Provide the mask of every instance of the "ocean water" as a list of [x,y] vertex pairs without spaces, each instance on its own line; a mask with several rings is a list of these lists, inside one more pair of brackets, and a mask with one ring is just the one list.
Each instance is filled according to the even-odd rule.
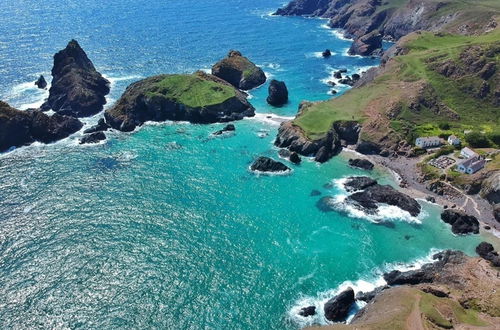
[[[471,254],[480,237],[456,237],[439,219],[439,207],[422,201],[424,213],[415,219],[397,209],[384,208],[381,222],[346,207],[327,212],[318,201],[328,195],[340,200],[347,194],[340,186],[345,177],[367,173],[347,167],[347,154],[320,165],[306,159],[287,176],[257,176],[248,170],[250,163],[261,154],[278,159],[273,143],[278,126],[268,115],[293,117],[301,100],[322,100],[331,97],[326,82],[334,69],[346,67],[353,74],[378,63],[376,59],[345,56],[350,42],[339,37],[338,32],[326,29],[322,20],[268,16],[284,1],[201,0],[197,1],[166,0],[54,1],[0,1],[0,98],[21,109],[39,105],[47,93],[33,88],[32,84],[40,73],[50,77],[52,55],[73,38],[78,40],[98,69],[113,82],[108,106],[119,97],[127,85],[145,76],[162,73],[179,73],[207,69],[231,49],[237,49],[263,67],[269,77],[286,81],[292,98],[287,106],[276,109],[265,104],[267,85],[249,92],[259,115],[236,123],[236,133],[214,138],[211,133],[223,127],[221,123],[207,126],[184,123],[148,124],[133,133],[109,133],[107,142],[92,146],[78,146],[78,134],[52,145],[37,144],[0,155],[0,328],[31,328],[294,329],[314,323],[325,324],[322,315],[307,319],[296,316],[297,309],[312,304],[321,307],[323,302],[348,284],[360,291],[381,283],[380,275],[384,270],[417,267],[435,251],[452,247]],[[369,174],[384,183],[394,183],[385,171],[379,170]],[[336,54],[327,60],[317,54],[328,47]],[[84,119],[88,126],[100,117]],[[310,196],[313,189],[321,192],[321,196]]]

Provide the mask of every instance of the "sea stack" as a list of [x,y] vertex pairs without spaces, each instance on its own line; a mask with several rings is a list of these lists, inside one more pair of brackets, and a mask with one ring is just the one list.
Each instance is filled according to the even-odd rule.
[[103,106],[106,102],[105,96],[109,93],[110,89],[108,80],[104,78],[96,69],[76,40],[71,40],[65,48],[54,55],[54,65],[52,69],[52,85],[49,91],[49,98],[42,106],[42,110],[52,110],[60,114],[76,117],[87,117],[98,113],[103,110]]
[[147,121],[161,122],[166,120],[181,121],[188,121],[194,123],[205,123],[228,122],[254,116],[254,108],[247,100],[244,94],[225,81],[212,75],[199,71],[193,74],[179,74],[161,75],[150,77],[132,84],[127,88],[125,92],[112,108],[106,110],[105,115],[106,121],[111,127],[123,131],[132,131]]
[[267,102],[271,105],[276,106],[281,106],[287,103],[288,101],[288,90],[284,81],[278,81],[273,79],[270,83],[268,90],[269,94],[267,98]]
[[47,87],[47,83],[43,75],[40,75],[40,76],[35,83],[36,86],[41,89],[45,89]]
[[243,56],[240,51],[231,50],[227,57],[215,64],[212,68],[212,74],[228,82],[238,89],[245,90],[249,90],[258,87],[266,82],[266,77],[262,69],[258,67],[247,58]]

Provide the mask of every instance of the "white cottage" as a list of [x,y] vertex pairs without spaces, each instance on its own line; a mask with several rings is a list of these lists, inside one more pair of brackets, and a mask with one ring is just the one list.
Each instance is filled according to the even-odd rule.
[[441,145],[441,139],[438,137],[420,137],[416,139],[415,144],[417,146],[421,148],[428,148],[437,147]]
[[467,159],[472,158],[478,158],[479,156],[478,154],[471,149],[467,147],[464,147],[461,151],[461,153],[460,153],[462,157]]
[[460,145],[461,142],[459,138],[454,135],[450,135],[447,140],[448,144],[453,145],[453,146]]

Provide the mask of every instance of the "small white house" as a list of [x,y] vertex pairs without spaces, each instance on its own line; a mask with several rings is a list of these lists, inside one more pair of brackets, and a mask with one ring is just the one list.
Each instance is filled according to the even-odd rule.
[[459,138],[454,135],[450,135],[447,140],[448,144],[455,146],[460,145],[461,142]]
[[416,139],[415,144],[417,146],[421,148],[428,148],[437,147],[441,145],[441,139],[438,137],[420,137]]
[[478,154],[471,149],[467,147],[464,147],[461,151],[461,153],[460,153],[462,157],[467,159],[472,158],[478,158],[479,156]]
[[457,166],[457,170],[462,173],[472,174],[475,173],[483,168],[484,168],[486,162],[484,159],[477,157],[473,157],[459,163]]

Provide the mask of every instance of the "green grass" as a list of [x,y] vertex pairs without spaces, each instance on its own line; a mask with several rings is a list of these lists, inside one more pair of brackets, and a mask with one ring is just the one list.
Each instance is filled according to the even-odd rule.
[[189,107],[194,108],[212,105],[219,104],[235,96],[236,94],[234,88],[214,81],[203,79],[195,74],[190,75],[169,75],[154,85],[146,94],[149,97],[165,97],[183,104]]

